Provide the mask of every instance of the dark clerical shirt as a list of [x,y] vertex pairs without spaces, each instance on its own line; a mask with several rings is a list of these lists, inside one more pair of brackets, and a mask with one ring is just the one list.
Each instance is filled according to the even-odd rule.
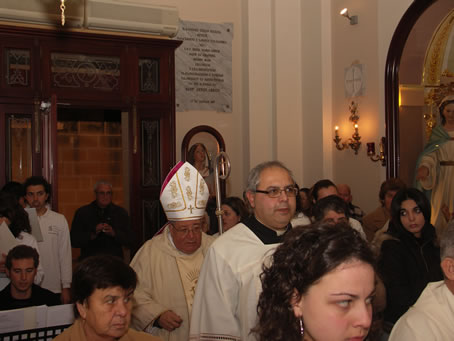
[[281,235],[279,235],[273,230],[267,227],[258,221],[253,215],[249,217],[242,220],[242,221],[265,245],[270,244],[281,243],[285,234],[292,228],[290,223],[287,225],[285,233]]

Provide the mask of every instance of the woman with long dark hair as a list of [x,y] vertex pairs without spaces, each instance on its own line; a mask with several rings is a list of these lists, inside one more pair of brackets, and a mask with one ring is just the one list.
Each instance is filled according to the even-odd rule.
[[[0,224],[5,223],[19,244],[27,245],[33,247],[39,252],[36,239],[31,234],[31,230],[28,215],[12,194],[0,191]],[[0,290],[10,282],[6,277],[5,272],[5,264],[6,254],[2,254],[0,257]],[[44,276],[44,272],[41,264],[39,264],[37,273],[35,277],[35,284],[39,285],[41,283]],[[15,246],[12,244],[11,248]]]
[[187,155],[187,161],[193,165],[201,175],[204,179],[207,184],[210,193],[210,197],[215,197],[214,177],[211,162],[210,156],[206,147],[203,143],[194,143],[190,148]]
[[242,199],[235,197],[228,197],[222,201],[222,207],[223,213],[222,217],[223,225],[223,232],[225,232],[237,224],[243,219],[248,217],[249,215],[248,211]]
[[258,307],[259,322],[253,330],[261,341],[300,341],[305,340],[332,341],[352,339],[363,340],[367,335],[371,324],[372,314],[372,300],[375,291],[374,276],[374,257],[366,242],[359,233],[346,224],[316,224],[311,226],[297,227],[288,233],[283,243],[276,249],[270,266],[265,266],[261,277],[263,290],[259,298]]
[[193,165],[197,170],[204,178],[208,176],[211,172],[211,167],[209,155],[207,150],[204,144],[200,143],[196,143],[192,145],[188,152],[188,157],[187,161]]
[[443,280],[443,276],[440,267],[440,252],[437,242],[435,228],[430,224],[431,214],[430,203],[424,194],[415,188],[406,188],[396,193],[391,205],[391,219],[388,230],[385,235],[385,240],[381,243],[378,268],[386,288],[387,296],[387,306],[384,313],[385,330],[389,332],[392,326],[416,301],[428,282]]

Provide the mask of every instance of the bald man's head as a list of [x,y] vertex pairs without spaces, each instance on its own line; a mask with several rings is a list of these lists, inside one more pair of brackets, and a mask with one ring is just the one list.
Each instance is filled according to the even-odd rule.
[[337,186],[338,192],[340,197],[348,204],[352,202],[352,197],[350,187],[346,184],[340,184],[338,185]]

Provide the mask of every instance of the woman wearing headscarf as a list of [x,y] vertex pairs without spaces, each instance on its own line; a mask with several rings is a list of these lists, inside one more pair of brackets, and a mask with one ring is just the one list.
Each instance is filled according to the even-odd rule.
[[442,211],[443,207],[447,207],[450,213],[454,210],[454,95],[444,97],[439,106],[440,120],[441,124],[437,124],[433,130],[429,140],[424,149],[417,162],[416,173],[416,182],[415,186],[419,189],[424,191],[431,203],[432,213],[431,223],[436,227],[438,236],[441,235],[447,223]]

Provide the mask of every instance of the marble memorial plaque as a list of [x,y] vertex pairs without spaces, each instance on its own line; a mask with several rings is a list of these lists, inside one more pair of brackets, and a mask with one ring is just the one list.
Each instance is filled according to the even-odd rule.
[[176,52],[176,111],[202,110],[224,112],[232,112],[232,53],[233,23],[220,24],[186,21],[180,21],[180,28],[176,39],[184,41]]

